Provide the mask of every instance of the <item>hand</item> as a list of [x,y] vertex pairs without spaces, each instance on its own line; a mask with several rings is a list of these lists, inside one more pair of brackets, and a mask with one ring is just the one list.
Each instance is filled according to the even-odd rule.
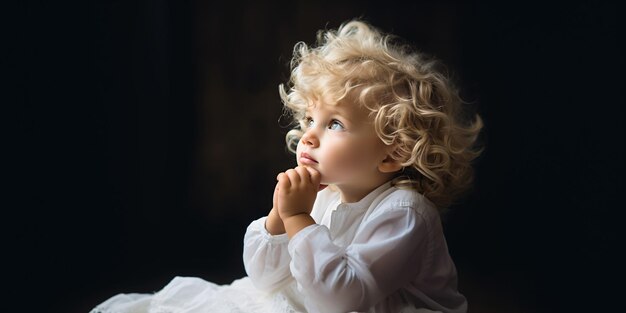
[[293,169],[290,169],[283,173],[278,174],[277,178],[278,182],[274,194],[274,208],[276,208],[281,219],[285,219],[292,216],[300,214],[310,214],[315,200],[320,187],[321,175],[317,170],[308,167],[299,166]]

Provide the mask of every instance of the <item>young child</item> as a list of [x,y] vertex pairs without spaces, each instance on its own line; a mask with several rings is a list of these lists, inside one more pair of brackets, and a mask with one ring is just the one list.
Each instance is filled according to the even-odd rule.
[[467,301],[457,290],[457,274],[443,235],[439,211],[452,203],[468,186],[472,179],[471,161],[480,153],[472,147],[483,124],[478,116],[468,120],[462,120],[461,100],[447,78],[437,70],[435,62],[428,60],[361,21],[350,21],[335,31],[320,32],[316,48],[300,42],[295,46],[289,90],[280,85],[280,93],[286,108],[298,124],[287,135],[288,146],[295,152],[298,166],[278,174],[272,208],[267,216],[252,222],[245,233],[243,257],[248,276],[223,287],[197,278],[177,277],[157,294],[123,294],[115,296],[97,307],[92,312],[425,312],[467,312]]

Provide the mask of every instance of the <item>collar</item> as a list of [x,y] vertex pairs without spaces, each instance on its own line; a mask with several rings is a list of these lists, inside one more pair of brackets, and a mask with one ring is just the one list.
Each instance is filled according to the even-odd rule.
[[348,209],[352,211],[364,211],[368,209],[376,198],[386,190],[391,187],[391,181],[388,181],[375,189],[368,194],[357,202],[347,203],[339,203],[335,210],[343,210]]

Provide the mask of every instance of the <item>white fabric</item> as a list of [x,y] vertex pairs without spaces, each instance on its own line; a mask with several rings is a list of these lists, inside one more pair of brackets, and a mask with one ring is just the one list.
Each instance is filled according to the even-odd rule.
[[264,290],[280,290],[284,285],[295,284],[299,294],[291,300],[303,307],[309,312],[343,312],[356,311],[379,312],[398,312],[409,307],[426,308],[443,312],[467,312],[467,301],[457,290],[456,269],[449,255],[438,212],[432,203],[417,192],[392,187],[387,182],[356,203],[341,204],[339,193],[328,188],[319,193],[311,215],[318,224],[305,228],[288,241],[286,235],[272,236],[264,229],[264,217],[250,224],[245,238],[244,261],[248,275],[256,286]]
[[253,221],[247,229],[244,240],[244,265],[249,276],[224,286],[220,286],[195,278],[177,277],[156,295],[118,295],[101,304],[92,311],[106,313],[145,312],[157,313],[170,312],[325,312],[442,312],[463,313],[467,311],[467,299],[457,291],[456,269],[449,255],[438,212],[429,201],[417,192],[395,188],[386,183],[358,202],[342,204],[338,192],[328,188],[319,193],[311,214],[317,223],[302,230],[289,240],[285,234],[272,236],[264,228],[266,217]]

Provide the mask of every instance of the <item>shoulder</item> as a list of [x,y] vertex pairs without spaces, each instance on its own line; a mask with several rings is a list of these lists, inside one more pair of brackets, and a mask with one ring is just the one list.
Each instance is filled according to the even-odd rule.
[[378,197],[380,198],[375,200],[377,203],[372,215],[377,215],[399,210],[409,212],[422,217],[427,220],[439,219],[439,213],[435,205],[431,201],[415,190],[395,187],[391,187]]

